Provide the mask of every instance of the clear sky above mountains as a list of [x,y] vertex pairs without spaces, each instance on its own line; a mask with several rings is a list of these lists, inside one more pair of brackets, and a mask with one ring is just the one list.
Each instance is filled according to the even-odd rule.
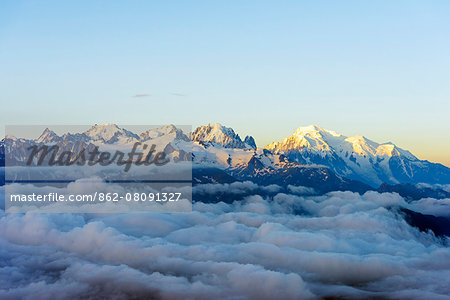
[[313,124],[350,136],[359,134],[379,142],[392,142],[423,159],[441,162],[450,166],[450,50],[450,1],[423,2],[415,1],[225,1],[2,1],[0,12],[0,99],[3,112],[0,125],[11,124],[90,124],[107,122],[121,124],[191,124],[195,126],[215,121],[231,127],[242,136],[253,135],[260,147],[288,136],[298,127]]

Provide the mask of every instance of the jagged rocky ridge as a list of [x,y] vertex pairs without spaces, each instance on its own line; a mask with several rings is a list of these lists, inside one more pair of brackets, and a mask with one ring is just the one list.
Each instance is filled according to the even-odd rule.
[[192,140],[196,142],[203,143],[214,143],[218,145],[222,146],[226,148],[249,149],[256,149],[256,144],[252,136],[247,136],[245,138],[243,142],[237,133],[235,133],[233,129],[221,125],[221,124],[216,123],[212,125],[210,124],[196,128],[192,134]]

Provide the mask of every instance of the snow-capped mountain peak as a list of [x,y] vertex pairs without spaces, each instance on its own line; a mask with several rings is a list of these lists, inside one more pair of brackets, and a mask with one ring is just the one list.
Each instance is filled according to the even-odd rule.
[[36,141],[38,143],[52,143],[56,142],[60,140],[60,138],[56,133],[52,131],[48,128],[47,127]]
[[16,136],[15,138],[15,136],[10,134],[6,134],[4,138],[1,140],[3,141],[7,139],[14,141],[18,140]]
[[192,140],[197,142],[204,143],[214,143],[218,145],[222,146],[226,148],[236,148],[243,149],[248,148],[253,149],[257,148],[252,137],[246,137],[246,139],[249,144],[241,140],[238,134],[236,134],[232,128],[226,127],[218,123],[213,123],[215,124],[210,124],[196,128],[192,135]]
[[114,143],[118,141],[122,141],[129,142],[135,139],[137,140],[139,137],[135,134],[130,131],[120,128],[115,124],[106,123],[101,125],[95,125],[85,132],[83,133],[95,141],[96,140],[104,141],[106,143]]
[[157,128],[148,130],[140,134],[139,136],[142,141],[146,141],[147,140],[152,139],[163,136],[169,134],[175,133],[180,136],[184,134],[181,129],[178,128],[172,124],[164,126]]
[[391,143],[379,144],[363,136],[359,135],[348,137],[334,131],[324,129],[316,125],[312,125],[310,126],[298,128],[292,135],[283,139],[282,142],[275,142],[268,145],[264,148],[277,152],[297,150],[305,150],[318,153],[321,152],[339,152],[352,153],[363,156],[385,156],[404,155],[411,159],[416,159],[412,154],[405,150],[399,148]]
[[294,132],[294,135],[298,135],[303,136],[307,135],[318,136],[325,134],[331,135],[337,137],[342,135],[333,131],[324,129],[321,127],[317,125],[308,125],[310,126],[300,127]]
[[336,133],[336,132],[324,129],[316,125],[312,125],[304,127],[299,127],[292,135],[288,137],[283,139],[281,143],[277,142],[271,143],[264,148],[270,150],[274,150],[277,152],[288,151],[294,149],[304,149],[310,151],[316,152],[323,156],[326,152],[330,152],[335,144],[341,143],[344,138],[341,134]]
[[300,127],[291,136],[284,138],[281,142],[277,142],[269,144],[264,148],[276,154],[283,154],[292,160],[304,163],[313,163],[325,165],[329,167],[338,174],[352,178],[361,178],[366,182],[375,186],[384,182],[397,183],[406,180],[403,178],[397,178],[400,174],[405,175],[409,178],[415,176],[411,164],[419,164],[420,161],[412,154],[408,151],[402,149],[391,143],[386,143],[380,144],[360,135],[348,137],[333,131],[324,129],[316,125],[312,125],[305,127]]

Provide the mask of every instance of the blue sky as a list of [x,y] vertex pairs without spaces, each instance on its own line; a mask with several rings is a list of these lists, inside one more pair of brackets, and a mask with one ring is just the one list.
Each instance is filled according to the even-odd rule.
[[[360,134],[379,142],[391,141],[424,159],[450,164],[450,83],[450,2],[445,1],[91,1],[2,1],[0,7],[0,99],[3,114],[0,125],[11,124],[88,124],[109,122],[121,124],[190,124],[194,126],[216,121],[231,127],[243,136],[252,134],[260,146],[289,135],[299,126],[314,124],[348,135]],[[138,94],[148,94],[144,97],[132,97]]]

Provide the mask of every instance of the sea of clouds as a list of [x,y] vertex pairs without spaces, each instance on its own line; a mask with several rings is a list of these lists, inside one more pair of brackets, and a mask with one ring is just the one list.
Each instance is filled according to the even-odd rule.
[[[239,201],[209,203],[195,202],[190,213],[80,214],[0,214],[0,299],[258,299],[318,299],[326,297],[341,297],[347,299],[358,299],[375,297],[391,299],[450,299],[450,238],[436,236],[430,232],[422,232],[405,221],[399,208],[446,217],[450,217],[450,200],[424,199],[409,203],[396,194],[333,192],[321,196],[313,195],[314,191],[307,188],[290,186],[288,194],[280,192],[277,186],[259,187],[252,183],[236,183],[227,185],[212,184],[193,187],[197,195],[227,191],[238,195],[240,191],[255,193]],[[260,197],[260,190],[273,192],[273,196]]]

